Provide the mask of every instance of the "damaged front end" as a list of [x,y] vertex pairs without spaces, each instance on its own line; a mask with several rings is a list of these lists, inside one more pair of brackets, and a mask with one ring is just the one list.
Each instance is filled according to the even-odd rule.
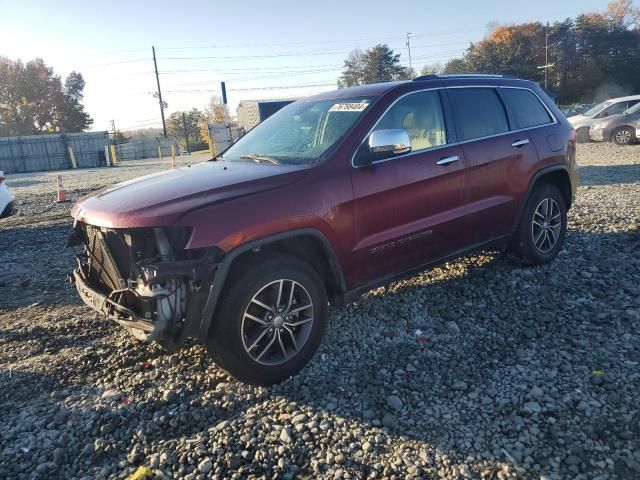
[[92,308],[125,327],[137,338],[144,341],[157,341],[169,349],[176,349],[188,336],[198,336],[206,303],[223,253],[215,248],[191,250],[185,249],[190,233],[190,229],[179,227],[116,229],[99,227],[77,221],[67,243],[67,247],[82,247],[76,253],[78,266],[70,276],[84,302]]

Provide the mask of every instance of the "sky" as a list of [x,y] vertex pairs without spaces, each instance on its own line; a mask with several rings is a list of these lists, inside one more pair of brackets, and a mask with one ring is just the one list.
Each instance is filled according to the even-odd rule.
[[0,0],[0,56],[26,61],[40,57],[63,78],[73,70],[81,72],[86,82],[84,105],[94,120],[91,130],[111,130],[111,119],[119,130],[161,126],[159,104],[152,94],[157,90],[151,48],[155,45],[163,99],[169,104],[165,114],[195,107],[203,109],[212,95],[220,95],[220,81],[226,81],[230,111],[233,116],[239,100],[297,97],[334,89],[345,58],[353,48],[365,49],[384,42],[401,55],[402,65],[409,66],[405,33],[411,32],[412,65],[418,72],[424,64],[442,63],[462,55],[470,43],[484,38],[489,22],[516,23],[531,21],[551,22],[591,11],[604,11],[609,0],[577,0],[522,2],[507,0],[476,1],[470,0],[442,1],[398,0],[389,3],[374,0],[268,1],[249,0],[221,2],[199,0],[167,1],[57,1]]

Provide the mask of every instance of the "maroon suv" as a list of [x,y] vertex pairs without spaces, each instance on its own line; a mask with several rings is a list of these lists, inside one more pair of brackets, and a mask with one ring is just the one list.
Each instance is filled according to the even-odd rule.
[[292,103],[255,128],[215,160],[140,178],[96,192],[74,206],[75,227],[68,244],[82,246],[73,280],[85,303],[122,325],[141,340],[159,342],[168,349],[177,349],[189,336],[205,343],[217,363],[238,379],[253,384],[271,384],[296,373],[311,359],[320,344],[326,324],[328,304],[344,305],[370,289],[482,248],[509,248],[529,263],[540,265],[553,260],[563,245],[569,208],[576,190],[575,133],[564,117],[536,83],[496,75],[424,76],[412,81],[380,84],[335,90]]

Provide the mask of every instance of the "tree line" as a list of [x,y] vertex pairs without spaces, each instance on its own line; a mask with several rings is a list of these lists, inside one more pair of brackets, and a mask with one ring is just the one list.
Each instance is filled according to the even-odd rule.
[[83,131],[91,126],[94,120],[85,112],[82,104],[85,81],[80,73],[73,71],[62,81],[61,77],[55,74],[52,68],[47,66],[41,58],[24,63],[19,60],[14,61],[0,56],[0,136],[11,136],[50,133]]
[[[462,57],[450,60],[443,67],[437,64],[425,65],[420,74],[491,73],[510,75],[544,83],[545,47],[548,47],[547,88],[557,95],[557,101],[564,104],[580,102],[597,101],[614,96],[640,93],[640,9],[634,8],[630,0],[617,0],[610,3],[605,12],[582,14],[573,19],[556,22],[548,27],[540,22],[531,22],[514,25],[501,25],[493,24],[488,35],[478,43],[472,43]],[[378,45],[366,51],[355,50],[345,59],[343,72],[337,86],[342,87],[397,80],[413,77],[413,73],[400,65],[400,55],[395,53],[385,45]]]

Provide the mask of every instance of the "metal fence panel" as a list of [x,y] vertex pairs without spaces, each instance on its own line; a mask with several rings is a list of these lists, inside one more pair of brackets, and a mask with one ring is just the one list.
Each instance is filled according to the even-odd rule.
[[108,132],[88,132],[86,133],[37,135],[13,137],[0,137],[0,169],[8,173],[14,173],[65,169],[72,168],[68,147],[72,148],[78,167],[94,167],[106,164],[104,149],[108,144]]
[[148,158],[154,158],[158,157],[160,149],[162,156],[171,156],[171,145],[173,145],[175,150],[176,155],[180,153],[178,142],[175,138],[159,138],[146,140],[134,141],[117,145],[117,155],[119,160],[132,160]]

